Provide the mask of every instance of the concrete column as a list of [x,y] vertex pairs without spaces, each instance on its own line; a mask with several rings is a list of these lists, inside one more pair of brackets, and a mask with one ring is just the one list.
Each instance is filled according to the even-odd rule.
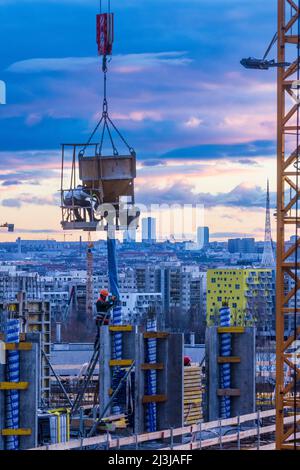
[[20,428],[28,428],[32,430],[31,436],[23,436],[19,438],[20,446],[22,450],[36,447],[38,443],[38,421],[37,412],[39,405],[40,375],[40,350],[41,346],[39,333],[31,333],[26,335],[26,341],[32,343],[32,350],[28,351],[20,351],[20,378],[21,380],[29,383],[28,389],[24,391],[19,391],[20,401]]
[[[32,448],[37,446],[38,440],[38,423],[37,412],[39,404],[40,388],[40,333],[32,333],[26,335],[26,342],[32,343],[32,349],[28,351],[20,351],[20,381],[29,383],[28,389],[19,391],[20,403],[20,419],[19,424],[20,428],[31,429],[32,433],[30,436],[21,436],[19,439],[19,446],[21,450]],[[0,429],[5,429],[5,392],[0,390]],[[6,381],[5,366],[0,364],[0,381]],[[5,439],[0,434],[0,450],[5,449]]]
[[168,357],[166,374],[167,380],[167,401],[163,405],[165,408],[165,422],[160,422],[160,429],[163,429],[171,427],[182,427],[184,424],[184,366],[183,362],[184,352],[184,334],[171,334],[167,340],[167,359]]
[[[247,414],[254,412],[256,400],[255,390],[256,368],[255,345],[255,328],[245,328],[245,333],[232,334],[232,356],[236,356],[240,358],[240,363],[231,365],[231,388],[240,389],[240,396],[231,397],[231,402],[232,416]],[[206,392],[206,399],[207,407],[205,414],[206,420],[210,421],[219,419],[220,415],[220,398],[217,394],[217,391],[220,387],[220,367],[218,363],[218,358],[220,355],[220,334],[218,334],[218,327],[211,327],[206,329],[206,383],[207,387]]]

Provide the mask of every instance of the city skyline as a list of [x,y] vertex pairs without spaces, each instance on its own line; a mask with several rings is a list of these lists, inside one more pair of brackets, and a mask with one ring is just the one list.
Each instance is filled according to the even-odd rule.
[[[262,241],[264,233],[266,179],[270,177],[271,203],[274,209],[275,171],[275,74],[271,72],[262,73],[242,70],[239,61],[243,56],[262,55],[261,44],[273,36],[274,19],[265,5],[257,0],[242,5],[234,0],[227,5],[217,2],[221,12],[217,21],[218,34],[213,33],[209,18],[215,23],[214,5],[205,0],[201,8],[194,0],[185,6],[183,15],[181,2],[160,1],[156,16],[150,15],[150,5],[133,0],[121,3],[115,2],[116,26],[115,55],[110,65],[109,90],[109,105],[112,116],[138,154],[137,203],[199,203],[205,206],[205,225],[210,227],[212,239],[219,240],[235,237],[252,236]],[[3,25],[0,34],[1,67],[0,78],[7,84],[7,104],[0,106],[0,134],[1,222],[15,223],[16,233],[24,238],[63,238],[60,222],[59,196],[60,160],[59,146],[62,141],[87,139],[99,116],[102,91],[102,80],[95,42],[95,17],[99,2],[91,1],[82,2],[19,1],[16,13],[16,0],[0,2]],[[138,19],[134,32],[126,27],[133,18]],[[3,232],[1,240],[14,240],[17,236]],[[258,27],[257,39],[253,37],[251,25],[254,21]],[[220,47],[219,37],[226,32],[227,42]],[[171,10],[173,19],[172,27],[165,24]],[[23,16],[32,18],[29,30]],[[8,26],[13,16],[16,31]]]

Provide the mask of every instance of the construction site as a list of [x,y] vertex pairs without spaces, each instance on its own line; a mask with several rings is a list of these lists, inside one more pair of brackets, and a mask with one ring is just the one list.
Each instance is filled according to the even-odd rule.
[[[153,451],[300,450],[300,356],[299,347],[300,325],[300,269],[299,250],[300,206],[300,1],[280,0],[271,2],[270,8],[277,9],[278,24],[274,24],[275,34],[269,45],[261,43],[266,55],[254,59],[249,42],[249,58],[240,58],[240,68],[259,74],[271,69],[277,77],[277,198],[274,222],[270,200],[269,181],[265,203],[265,237],[261,264],[243,269],[213,267],[206,275],[206,322],[201,339],[195,341],[195,327],[187,325],[182,331],[163,318],[157,302],[149,303],[140,316],[129,309],[125,316],[126,296],[121,294],[120,281],[118,237],[136,232],[141,224],[142,212],[137,202],[135,184],[139,177],[138,166],[139,156],[112,117],[118,110],[111,111],[110,72],[114,65],[114,45],[123,38],[116,30],[117,0],[95,2],[95,31],[98,54],[99,96],[99,119],[87,141],[62,143],[57,166],[60,170],[60,225],[65,234],[78,233],[80,237],[80,254],[85,264],[84,283],[74,283],[65,294],[65,304],[54,313],[51,303],[41,292],[47,292],[46,283],[27,273],[26,282],[18,277],[14,286],[11,279],[0,284],[0,451],[108,450]],[[108,284],[96,285],[96,244],[101,236],[105,249],[100,255],[105,259]],[[172,259],[159,278],[160,286],[172,283],[174,292],[179,279],[172,275]],[[240,306],[245,315],[237,314],[239,295],[234,299],[231,284],[239,291],[244,288],[248,307]],[[272,247],[271,224],[277,225],[276,255]],[[195,281],[187,281],[191,294],[200,288]],[[10,232],[15,231],[15,225],[6,223],[1,227]],[[138,283],[144,274],[139,271]]]

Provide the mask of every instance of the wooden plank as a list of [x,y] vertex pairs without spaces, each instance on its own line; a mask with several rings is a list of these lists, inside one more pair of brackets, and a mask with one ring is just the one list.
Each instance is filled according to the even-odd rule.
[[127,360],[121,359],[123,360],[110,360],[109,364],[111,367],[120,366],[126,367],[127,366],[131,366],[133,362],[133,360]]
[[240,389],[218,389],[217,391],[217,395],[220,396],[240,396]]
[[239,363],[241,362],[241,358],[236,356],[232,356],[230,357],[218,357],[218,362],[219,364],[234,363]]
[[154,364],[144,363],[145,364],[141,364],[141,370],[163,370],[164,368],[164,364],[162,363],[158,363]]
[[184,388],[188,389],[189,388],[193,386],[197,386],[198,388],[202,388],[202,385],[200,381],[194,381],[188,382],[184,381]]
[[197,380],[192,380],[194,381],[184,381],[184,388],[189,388],[193,386],[195,387],[202,388],[203,388],[203,385],[201,381]]
[[190,407],[192,408],[188,408],[186,409],[186,413],[188,416],[186,417],[191,416],[200,416],[202,414],[200,408],[194,408]]
[[142,402],[143,404],[152,403],[158,403],[167,401],[167,396],[165,395],[145,395],[144,397],[143,395]]
[[18,343],[5,343],[5,350],[10,351],[28,351],[32,350],[32,343],[25,342],[22,342]]
[[191,393],[195,393],[199,394],[201,393],[201,389],[198,387],[191,387],[187,389],[185,389],[185,392],[190,394]]
[[28,387],[28,382],[0,382],[0,390],[26,390]]
[[245,327],[218,327],[217,332],[220,334],[224,333],[241,334],[245,332]]
[[2,429],[0,432],[1,435],[4,436],[29,436],[32,434],[32,430],[30,429]]
[[166,339],[169,335],[169,333],[161,332],[145,332],[143,335],[144,338],[147,339],[154,339],[152,338],[159,339]]
[[119,326],[110,326],[109,329],[112,332],[132,332],[133,330],[133,326],[129,325],[123,325]]
[[191,399],[184,399],[184,404],[197,403],[201,403],[202,401],[202,399],[200,398],[195,398]]

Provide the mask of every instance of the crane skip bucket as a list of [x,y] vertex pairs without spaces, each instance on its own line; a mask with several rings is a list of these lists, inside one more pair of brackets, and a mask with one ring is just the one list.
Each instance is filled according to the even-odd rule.
[[[108,220],[108,214],[100,212],[103,206],[105,212],[109,212],[108,208],[112,208],[115,230],[127,229],[134,215],[134,180],[136,176],[136,153],[125,155],[99,155],[96,144],[89,144],[85,155],[80,150],[83,144],[63,144],[62,149],[61,207],[62,211],[62,225],[65,230],[74,229],[91,231],[108,229],[104,219]],[[127,217],[120,213],[126,207]]]

